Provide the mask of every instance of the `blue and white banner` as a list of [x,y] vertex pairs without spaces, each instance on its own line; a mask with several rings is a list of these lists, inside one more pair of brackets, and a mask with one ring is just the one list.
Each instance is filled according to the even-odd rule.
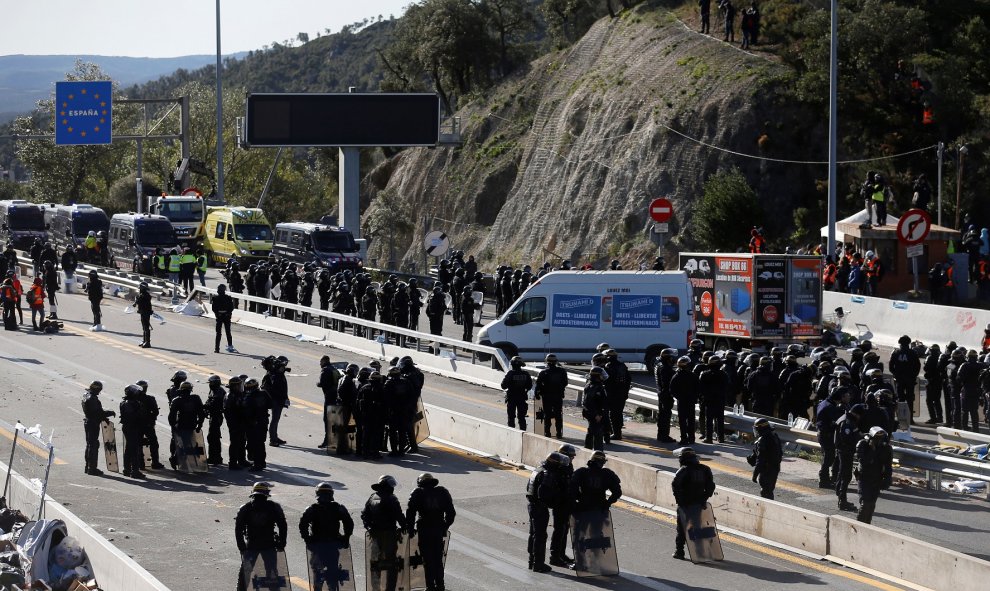
[[649,295],[614,295],[612,326],[616,328],[661,328],[661,297]]
[[554,294],[551,319],[551,327],[576,328],[599,329],[601,324],[601,296]]

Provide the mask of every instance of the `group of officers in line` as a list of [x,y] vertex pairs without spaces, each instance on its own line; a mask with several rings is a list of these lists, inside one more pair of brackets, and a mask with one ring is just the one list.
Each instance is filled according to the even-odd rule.
[[[224,464],[221,436],[225,421],[228,432],[228,469],[258,471],[266,469],[266,445],[277,448],[287,442],[278,436],[282,410],[290,405],[289,389],[285,374],[291,370],[286,356],[268,356],[260,363],[266,372],[261,380],[244,375],[230,377],[225,389],[220,376],[210,376],[207,381],[209,391],[205,402],[194,390],[185,371],[174,372],[167,392],[168,422],[172,431],[169,460],[172,469],[180,469],[176,453],[175,437],[200,433],[206,425],[206,464],[218,465]],[[341,373],[327,355],[320,359],[321,372],[317,384],[324,396],[324,417],[331,406],[336,408],[341,428],[331,433],[328,421],[324,420],[324,437],[319,447],[332,449],[339,455],[353,453],[365,458],[380,459],[384,450],[394,457],[418,451],[418,413],[425,377],[409,356],[393,359],[389,369],[383,372],[381,363],[373,359],[365,369],[351,363]],[[161,409],[146,380],[125,387],[120,407],[120,421],[125,440],[122,474],[134,478],[144,478],[144,445],[149,449],[151,469],[163,469],[155,426]],[[85,472],[96,476],[103,473],[98,467],[101,422],[115,416],[115,411],[105,411],[99,397],[104,384],[94,380],[86,390],[82,401],[86,439]]]
[[[398,483],[394,477],[384,474],[371,487],[373,491],[359,516],[366,531],[368,551],[377,555],[367,558],[371,568],[367,575],[373,582],[373,588],[395,591],[402,570],[409,564],[405,552],[414,550],[404,546],[415,534],[427,590],[433,591],[445,590],[444,569],[446,538],[456,516],[451,494],[430,473],[422,473],[417,479],[417,486],[411,494],[404,513],[395,492]],[[337,589],[337,581],[352,580],[351,573],[339,572],[351,568],[351,561],[340,559],[341,551],[349,548],[355,524],[347,508],[335,501],[331,483],[323,482],[316,487],[317,501],[304,511],[299,522],[299,532],[306,546],[314,591]],[[272,485],[264,481],[253,484],[250,501],[238,510],[235,521],[235,539],[239,551],[246,557],[268,552],[284,552],[287,541],[287,523],[282,507],[270,498]],[[251,573],[249,564],[243,566],[238,576],[237,590],[246,590]],[[328,546],[332,549],[329,554],[335,558],[327,561],[320,550]]]

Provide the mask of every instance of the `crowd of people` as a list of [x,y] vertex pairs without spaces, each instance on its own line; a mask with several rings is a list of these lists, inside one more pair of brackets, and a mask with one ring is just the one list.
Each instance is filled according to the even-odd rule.
[[[742,8],[740,12],[731,0],[717,0],[717,7],[723,23],[722,31],[724,35],[723,40],[727,42],[735,42],[735,25],[737,14],[740,18],[741,48],[746,49],[757,44],[760,30],[760,13],[757,2],[753,0],[748,8]],[[704,34],[710,34],[710,24],[712,0],[699,0],[698,3],[701,22],[700,32]]]
[[[36,241],[31,252],[37,272],[26,289],[21,279],[17,258],[17,254],[12,245],[8,243],[0,258],[0,277],[4,277],[0,286],[0,300],[4,329],[10,331],[15,331],[24,325],[23,304],[26,302],[31,312],[32,330],[52,333],[62,328],[57,315],[57,300],[56,293],[60,290],[61,280],[59,269],[59,257],[50,243],[43,243]],[[61,259],[61,268],[70,274],[74,272],[78,264],[74,249],[68,247]]]

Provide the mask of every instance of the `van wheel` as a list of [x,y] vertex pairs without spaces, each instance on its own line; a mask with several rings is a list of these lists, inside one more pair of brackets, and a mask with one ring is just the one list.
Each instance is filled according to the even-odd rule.
[[727,351],[732,348],[729,343],[728,339],[722,339],[720,338],[715,341],[714,347],[714,351]]
[[140,266],[137,260],[136,259],[132,261],[132,273],[137,274],[141,273],[140,272]]
[[644,364],[648,373],[652,375],[655,371],[656,364],[656,360],[659,356],[661,352],[667,346],[659,345],[652,345],[647,348],[644,360]]

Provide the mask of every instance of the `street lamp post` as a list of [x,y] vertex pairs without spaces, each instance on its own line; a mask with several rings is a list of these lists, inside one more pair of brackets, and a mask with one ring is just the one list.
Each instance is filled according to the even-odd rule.
[[960,224],[961,218],[961,188],[964,165],[964,159],[968,151],[968,145],[962,145],[958,150],[958,161],[956,185],[957,192],[956,199],[955,226],[956,230],[961,230]]
[[221,32],[220,9],[220,0],[216,0],[216,94],[217,108],[216,123],[217,145],[217,164],[216,169],[217,189],[217,197],[221,202],[225,202],[224,197],[223,147],[222,108],[222,84],[221,79],[222,75],[221,62]]
[[826,254],[830,256],[835,253],[836,243],[837,203],[837,102],[838,80],[838,0],[831,0],[830,66],[829,124],[828,157],[828,239]]

